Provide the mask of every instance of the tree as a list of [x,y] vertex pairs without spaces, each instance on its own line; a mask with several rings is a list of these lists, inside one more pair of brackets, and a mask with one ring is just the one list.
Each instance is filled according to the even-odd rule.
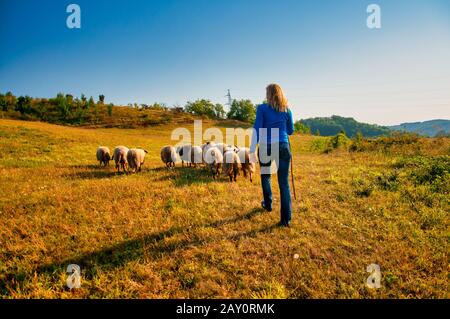
[[66,94],[66,101],[69,105],[70,104],[73,102],[73,95],[70,94]]
[[87,99],[85,95],[83,94],[82,93],[80,98],[81,102],[81,108],[84,109],[86,108],[87,110]]
[[219,108],[217,104],[215,106],[210,100],[202,99],[201,100],[197,100],[194,102],[188,102],[185,107],[185,111],[189,113],[196,114],[194,115],[206,116],[210,118],[217,118],[221,116],[222,114],[223,108],[223,106],[221,111],[220,106]]
[[88,109],[89,109],[93,108],[96,120],[98,119],[98,109],[97,105],[94,100],[92,96],[91,96],[88,102]]
[[95,107],[95,105],[96,105],[94,100],[92,96],[91,96],[88,102],[87,107],[88,110]]
[[105,97],[102,93],[100,96],[99,94],[99,102],[100,104],[104,104]]
[[56,99],[56,105],[63,119],[67,119],[70,113],[70,107],[68,103],[67,102],[66,98],[62,93],[58,93]]
[[256,115],[256,108],[250,100],[233,100],[233,101],[231,105],[230,110],[227,115],[227,118],[252,123],[255,121]]
[[110,102],[107,106],[107,111],[109,116],[111,117],[112,115],[113,108],[113,104],[111,103]]
[[316,129],[315,134],[316,136],[320,136],[320,132],[319,129]]
[[6,112],[8,109],[6,98],[3,94],[0,93],[0,107],[2,111]]
[[32,104],[31,106],[32,98],[29,96],[20,96],[17,101],[16,107],[16,111],[19,111],[22,115],[24,114],[28,114],[32,112]]
[[218,103],[214,106],[214,112],[216,117],[220,119],[221,119],[225,118],[226,114],[226,113],[222,104]]
[[16,97],[11,93],[13,92],[8,91],[5,95],[6,105],[7,103],[7,109],[10,110],[15,110],[17,101]]

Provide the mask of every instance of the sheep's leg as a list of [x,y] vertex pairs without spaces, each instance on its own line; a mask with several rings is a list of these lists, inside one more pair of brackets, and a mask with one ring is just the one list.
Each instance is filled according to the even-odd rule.
[[238,173],[235,169],[234,172],[234,180],[236,183],[237,179],[237,175]]
[[215,173],[218,178],[220,174],[219,170],[219,166],[217,166],[216,171]]

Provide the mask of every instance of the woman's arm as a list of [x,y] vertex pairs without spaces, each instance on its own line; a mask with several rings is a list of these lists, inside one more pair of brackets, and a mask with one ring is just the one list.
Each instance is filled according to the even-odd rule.
[[294,125],[293,120],[292,113],[290,109],[288,109],[288,116],[286,128],[287,129],[287,133],[288,135],[292,135],[294,131]]
[[252,136],[252,140],[250,148],[250,153],[255,153],[256,151],[256,147],[259,141],[259,129],[262,128],[263,124],[263,112],[261,106],[258,106],[256,113],[256,117],[255,122],[253,128],[254,128]]

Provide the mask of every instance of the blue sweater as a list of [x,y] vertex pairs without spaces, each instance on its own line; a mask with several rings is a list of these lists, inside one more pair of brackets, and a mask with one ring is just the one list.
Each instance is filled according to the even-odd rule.
[[[262,104],[257,107],[256,118],[254,125],[255,133],[257,133],[252,135],[251,152],[255,152],[257,143],[269,144],[275,142],[288,142],[288,135],[292,135],[294,131],[294,125],[291,111],[283,112],[278,112],[267,104]],[[268,133],[260,132],[260,128],[266,128]],[[275,131],[271,132],[271,128],[278,129],[278,135]]]

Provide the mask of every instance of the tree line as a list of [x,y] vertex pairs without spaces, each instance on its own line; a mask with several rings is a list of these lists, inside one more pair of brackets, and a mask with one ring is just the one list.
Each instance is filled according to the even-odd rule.
[[[2,116],[32,120],[32,119],[73,124],[94,123],[99,121],[105,115],[113,117],[114,107],[117,107],[112,103],[105,103],[105,96],[101,94],[96,102],[92,96],[88,98],[83,94],[79,97],[75,97],[70,94],[58,93],[56,97],[52,98],[33,98],[27,95],[16,97],[11,91],[4,94],[0,93],[0,109]],[[156,110],[165,111],[182,112],[214,119],[231,119],[249,123],[253,123],[256,116],[256,107],[249,99],[237,100],[233,100],[228,113],[222,104],[214,103],[207,99],[199,99],[193,102],[189,101],[183,108],[178,105],[170,107],[163,103],[144,104],[130,103],[125,107],[140,110]]]
[[[30,120],[41,120],[56,123],[79,125],[87,123],[114,122],[115,118],[115,112],[119,112],[118,106],[105,102],[105,96],[100,94],[96,102],[91,95],[88,99],[83,93],[79,98],[69,94],[58,93],[54,98],[33,98],[29,96],[15,96],[10,91],[5,94],[0,93],[0,107],[1,117],[6,117]],[[134,114],[126,112],[127,108],[139,111],[156,110],[165,112],[185,113],[217,120],[228,119],[254,124],[257,106],[250,99],[233,100],[227,113],[222,104],[214,103],[207,99],[198,99],[194,101],[188,101],[184,107],[177,105],[170,107],[163,103],[143,104],[131,103],[119,110],[126,110],[121,112],[121,117]],[[344,131],[351,137],[356,136],[357,132],[361,132],[364,136],[372,136],[387,135],[391,131],[387,128],[358,122],[351,118],[345,118],[337,116],[333,116],[329,118],[316,118],[296,121],[294,125],[295,132],[303,134],[310,134],[332,136]],[[145,116],[150,124],[152,115],[146,112]],[[160,113],[153,113],[156,117]]]

